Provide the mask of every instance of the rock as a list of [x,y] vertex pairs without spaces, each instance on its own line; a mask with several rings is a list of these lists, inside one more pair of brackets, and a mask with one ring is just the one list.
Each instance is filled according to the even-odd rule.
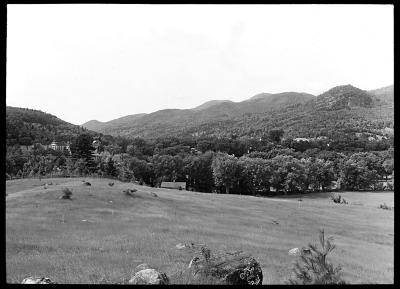
[[300,251],[299,248],[294,248],[290,250],[289,250],[288,254],[292,256],[296,256],[300,255]]
[[193,274],[196,278],[213,279],[219,284],[240,285],[261,285],[263,278],[262,270],[260,265],[254,258],[249,255],[242,254],[240,251],[234,254],[224,253],[219,253],[218,255],[202,256],[197,256],[191,260],[189,267],[193,270]]
[[147,285],[145,284],[154,285],[167,285],[169,284],[169,280],[165,273],[161,273],[154,269],[145,269],[138,272],[129,280],[129,284],[137,285],[142,284]]
[[192,259],[189,264],[188,268],[190,268],[196,266],[197,262],[201,259],[200,258],[196,256],[197,257],[192,258]]
[[134,197],[134,194],[132,193],[131,192],[128,188],[127,190],[123,190],[123,191],[125,194],[125,195],[129,196]]
[[85,181],[85,182],[82,183],[87,186],[91,186],[91,183]]
[[154,197],[158,197],[159,196],[155,193],[153,192],[149,193]]
[[262,285],[263,276],[261,266],[253,257],[247,260],[247,265],[243,268],[239,268],[226,275],[225,278],[226,282],[231,285]]
[[114,185],[114,182],[111,182],[107,185],[112,186]]
[[52,281],[48,278],[42,277],[30,277],[23,279],[23,280],[21,284],[56,284],[56,283]]
[[177,250],[178,249],[182,249],[186,248],[186,245],[181,243],[180,243],[176,245]]
[[146,269],[153,269],[148,265],[149,264],[143,263],[137,266],[136,267],[134,272],[138,272]]

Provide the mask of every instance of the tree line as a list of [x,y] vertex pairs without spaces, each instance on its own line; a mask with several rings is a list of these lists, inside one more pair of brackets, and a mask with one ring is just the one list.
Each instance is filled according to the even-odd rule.
[[123,181],[133,181],[152,186],[158,186],[164,181],[185,181],[188,189],[203,192],[211,192],[256,195],[284,194],[314,191],[325,191],[337,188],[348,190],[378,190],[383,188],[381,180],[393,175],[393,147],[385,150],[367,151],[336,151],[329,147],[322,141],[302,144],[289,139],[281,140],[284,134],[283,130],[271,130],[259,139],[239,138],[234,135],[229,138],[162,138],[154,140],[117,138],[109,136],[100,136],[100,145],[95,152],[93,145],[93,135],[85,133],[81,134],[71,142],[71,156],[65,151],[56,151],[36,146],[30,151],[23,151],[16,145],[7,147],[6,162],[7,178],[46,176],[50,175],[69,176],[93,175],[117,178]]

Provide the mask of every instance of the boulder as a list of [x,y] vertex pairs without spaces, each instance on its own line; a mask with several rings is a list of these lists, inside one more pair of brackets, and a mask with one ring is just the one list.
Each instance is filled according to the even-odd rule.
[[200,258],[196,256],[190,261],[188,268],[190,268],[196,266],[198,261],[200,261]]
[[91,183],[90,183],[86,181],[82,183],[84,184],[82,185],[91,186]]
[[154,197],[158,197],[159,196],[155,193],[153,192],[149,193]]
[[289,250],[288,254],[291,256],[296,256],[300,255],[300,249],[298,248],[294,248],[290,250]]
[[137,272],[147,269],[151,269],[151,268],[148,264],[144,263],[141,264],[137,266],[136,265],[135,272]]
[[202,256],[198,256],[194,257],[189,265],[192,270],[195,277],[204,280],[213,280],[212,282],[218,281],[217,284],[240,285],[262,285],[263,276],[261,266],[254,258],[249,255],[242,254],[240,251],[236,253],[219,253],[221,254],[206,257]]
[[56,284],[56,283],[52,281],[48,278],[42,277],[30,277],[23,279],[23,280],[21,284]]
[[177,249],[182,249],[186,248],[186,245],[181,243],[178,243],[176,246]]
[[157,270],[153,269],[145,269],[138,272],[129,280],[129,284],[136,285],[141,285],[139,284],[148,285],[167,285],[169,284],[169,280],[166,274],[164,273],[158,272]]

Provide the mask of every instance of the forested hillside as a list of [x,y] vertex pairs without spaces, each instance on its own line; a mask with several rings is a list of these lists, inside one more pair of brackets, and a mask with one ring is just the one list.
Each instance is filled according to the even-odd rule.
[[[141,116],[127,121],[120,125],[116,124],[112,130],[97,129],[101,132],[128,137],[141,137],[150,139],[168,136],[186,137],[190,136],[196,137],[203,136],[214,137],[245,136],[258,138],[271,129],[284,129],[286,138],[325,136],[337,138],[354,137],[361,133],[372,134],[381,136],[392,134],[394,114],[393,103],[393,86],[375,90],[369,92],[349,85],[335,87],[316,97],[310,94],[290,92],[277,94],[262,93],[242,102],[237,103],[229,101],[208,102],[200,109],[185,110],[173,109],[163,110]],[[91,127],[88,123],[82,126]]]
[[[58,141],[69,141],[84,132],[90,132],[85,128],[71,124],[60,119],[53,115],[37,110],[6,106],[6,128],[7,138],[6,136],[7,145],[31,145],[35,143],[49,144],[55,139]],[[90,133],[94,135],[94,131]]]

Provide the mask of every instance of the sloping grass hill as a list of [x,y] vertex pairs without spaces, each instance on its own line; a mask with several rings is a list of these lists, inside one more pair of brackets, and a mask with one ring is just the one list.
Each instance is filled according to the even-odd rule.
[[[242,250],[253,255],[261,264],[264,276],[263,284],[283,284],[289,277],[294,259],[287,254],[291,248],[300,247],[311,241],[318,244],[318,229],[324,228],[327,236],[333,236],[337,248],[332,252],[331,261],[336,265],[340,263],[343,267],[345,280],[351,283],[392,283],[394,274],[393,264],[394,246],[394,210],[383,210],[378,208],[382,202],[394,207],[393,193],[342,193],[350,204],[346,205],[335,204],[324,194],[303,196],[300,203],[297,198],[259,198],[248,196],[211,194],[153,188],[105,179],[86,179],[92,186],[85,186],[80,178],[67,179],[57,179],[27,180],[17,180],[7,181],[6,212],[6,259],[7,283],[20,283],[22,279],[30,275],[46,276],[59,283],[119,283],[128,281],[137,264],[146,263],[168,274],[172,283],[185,283],[178,273],[186,269],[193,255],[185,250],[178,250],[175,244],[186,243],[205,244],[214,251],[223,250]],[[59,199],[65,186],[73,191],[72,200]],[[122,191],[130,187],[138,190],[129,197]],[[42,184],[52,182],[46,190]],[[107,184],[112,181],[113,187]]]

